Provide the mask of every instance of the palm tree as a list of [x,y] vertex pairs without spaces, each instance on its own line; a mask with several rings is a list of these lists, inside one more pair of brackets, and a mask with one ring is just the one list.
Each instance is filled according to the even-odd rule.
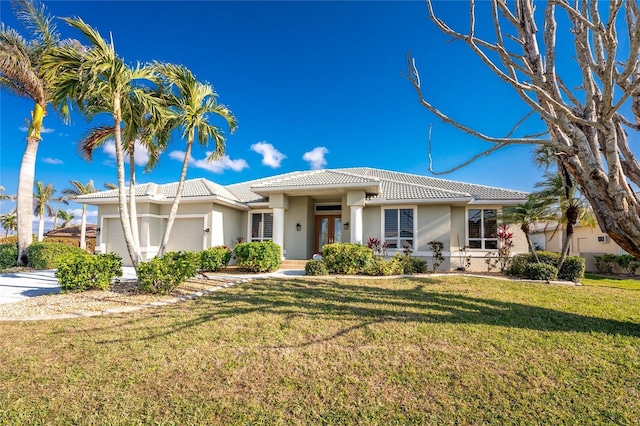
[[75,103],[83,113],[90,118],[101,113],[108,113],[113,116],[113,131],[118,181],[119,214],[125,241],[132,263],[136,268],[141,258],[140,250],[132,231],[129,211],[126,198],[125,178],[122,134],[123,112],[130,108],[130,100],[135,99],[145,105],[144,109],[151,112],[160,106],[143,84],[144,81],[152,81],[154,75],[151,69],[138,65],[134,68],[128,66],[115,52],[113,42],[108,42],[103,39],[99,32],[78,18],[64,18],[66,22],[79,31],[90,41],[91,46],[81,52],[76,49],[69,49],[64,46],[53,50],[44,59],[42,64],[46,75],[57,79],[57,88],[52,97],[52,103],[60,106]]
[[[13,0],[18,20],[29,30],[32,39],[27,41],[15,30],[0,23],[0,86],[14,94],[32,100],[34,104],[28,128],[27,142],[20,167],[17,196],[17,204],[18,262],[27,263],[27,247],[32,241],[32,232],[33,188],[35,176],[35,162],[38,146],[41,139],[41,131],[47,107],[51,98],[51,92],[55,87],[52,76],[44,76],[41,69],[42,58],[52,49],[63,44],[52,22],[52,17],[46,13],[45,7],[32,0]],[[70,110],[63,108],[59,110],[64,119],[68,120]],[[66,43],[68,49],[78,49],[77,45]]]
[[45,185],[40,181],[35,181],[36,192],[33,194],[34,206],[33,213],[39,216],[38,237],[39,242],[43,240],[44,226],[44,219],[45,213],[50,217],[54,216],[52,207],[49,204],[49,202],[61,202],[67,204],[67,201],[63,198],[57,197],[53,197],[56,191],[51,183]]
[[548,200],[539,198],[534,194],[530,194],[526,202],[512,206],[504,207],[498,218],[504,223],[511,224],[517,224],[525,235],[530,252],[533,253],[536,262],[540,262],[530,237],[530,231],[531,225],[540,222],[546,222],[557,218],[550,209]]
[[3,193],[5,190],[4,186],[0,186],[0,200],[12,200],[16,197],[12,195],[8,195]]
[[70,225],[73,220],[76,216],[72,213],[70,213],[65,210],[59,210],[57,213],[57,218],[61,219],[63,222],[60,227],[65,228]]
[[210,115],[216,115],[224,119],[232,132],[236,129],[236,119],[228,108],[216,102],[217,95],[211,84],[198,82],[192,72],[185,67],[180,65],[155,63],[155,68],[161,77],[161,81],[165,84],[171,92],[169,96],[170,107],[174,115],[171,121],[173,127],[182,128],[182,138],[186,140],[186,149],[177,190],[169,215],[159,251],[159,257],[163,256],[166,249],[183,190],[193,143],[196,137],[200,146],[208,146],[209,140],[213,139],[215,143],[215,148],[207,161],[219,159],[225,153],[225,139],[220,128],[209,122]]
[[11,212],[0,216],[0,223],[5,231],[5,237],[7,237],[10,231],[15,232],[17,228],[17,216],[15,212]]
[[[125,126],[122,132],[122,137],[124,149],[129,156],[129,199],[131,227],[136,246],[139,246],[139,237],[137,219],[136,194],[135,188],[136,179],[135,149],[137,144],[143,146],[149,155],[149,159],[144,171],[150,171],[155,165],[160,153],[166,146],[170,133],[166,127],[168,120],[166,114],[169,110],[158,108],[154,109],[155,114],[149,114],[146,109],[146,105],[136,97],[129,99],[128,108],[123,109],[123,120]],[[86,160],[91,161],[95,149],[114,138],[114,126],[99,126],[90,130],[86,137],[81,140],[78,144],[80,152]],[[164,103],[162,90],[151,91],[151,96],[159,96],[157,103]],[[118,187],[107,183],[104,187],[114,189]]]
[[[82,184],[79,180],[70,180],[71,188],[64,189],[60,192],[67,198],[72,199],[82,195],[94,193],[98,191],[94,186],[93,180],[89,180],[86,184]],[[80,246],[82,249],[86,249],[86,204],[83,204],[83,207],[81,221],[81,229]]]
[[559,219],[558,223],[564,227],[565,231],[565,235],[558,267],[560,269],[568,254],[574,230],[575,225],[579,223],[583,226],[595,227],[596,221],[595,216],[590,205],[581,195],[576,189],[575,183],[569,174],[566,178],[566,184],[561,173],[557,173],[545,172],[543,181],[536,183],[536,187],[541,189],[537,194],[537,196],[547,201],[556,215]]

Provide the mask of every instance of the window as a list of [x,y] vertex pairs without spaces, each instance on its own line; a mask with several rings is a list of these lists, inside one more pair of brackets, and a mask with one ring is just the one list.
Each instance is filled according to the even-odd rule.
[[468,209],[468,246],[472,249],[497,249],[497,209]]
[[251,220],[251,241],[256,242],[272,240],[273,234],[273,213],[252,213]]
[[387,248],[392,249],[414,248],[414,208],[403,208],[401,209],[384,209],[384,216],[383,220],[384,232],[384,240],[387,244]]

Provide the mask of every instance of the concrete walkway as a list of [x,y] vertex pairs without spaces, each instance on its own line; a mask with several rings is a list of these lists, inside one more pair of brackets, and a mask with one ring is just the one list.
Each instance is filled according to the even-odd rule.
[[[17,302],[28,298],[50,294],[60,293],[61,289],[55,274],[55,270],[40,270],[36,271],[29,271],[0,274],[0,304],[11,303]],[[240,275],[242,274],[224,275],[218,275],[222,278],[233,279],[251,278],[284,277],[305,275],[303,270],[280,270],[272,273]],[[133,267],[123,267],[123,273],[122,280],[136,280],[136,275]]]

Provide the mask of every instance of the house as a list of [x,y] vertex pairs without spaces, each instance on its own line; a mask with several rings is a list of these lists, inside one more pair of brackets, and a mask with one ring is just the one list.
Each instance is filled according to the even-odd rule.
[[[587,272],[597,272],[595,256],[604,254],[612,254],[619,255],[627,253],[621,248],[605,233],[597,225],[593,228],[586,226],[576,225],[570,242],[569,255],[574,256],[579,256],[584,258]],[[531,233],[531,239],[534,245],[541,250],[560,252],[565,238],[564,229],[560,227],[555,223],[548,224],[536,224]]]
[[[497,252],[497,215],[502,207],[524,202],[528,194],[522,192],[371,168],[343,168],[336,169],[300,171],[224,186],[202,178],[187,180],[167,251],[200,250],[219,245],[233,246],[239,238],[248,241],[272,240],[281,246],[283,259],[305,260],[320,252],[324,244],[338,242],[367,244],[368,238],[378,238],[386,244],[389,257],[405,248],[413,249],[413,256],[432,257],[429,242],[438,240],[444,244],[445,261],[441,269],[454,269],[464,264],[460,248],[469,246],[467,254],[472,257],[472,269],[486,269],[484,255]],[[149,259],[157,254],[169,211],[177,189],[177,183],[163,184],[147,183],[136,186],[137,213],[142,259]],[[119,252],[125,263],[129,261],[118,212],[117,189],[79,196],[76,201],[98,206],[98,239],[96,252]],[[527,251],[525,236],[513,226],[515,252]]]
[[[72,226],[57,228],[50,231],[44,234],[45,241],[49,241],[62,239],[75,241],[76,246],[80,247],[81,230],[81,226]],[[86,224],[85,233],[85,239],[88,251],[93,252],[95,246],[97,225],[93,224]]]

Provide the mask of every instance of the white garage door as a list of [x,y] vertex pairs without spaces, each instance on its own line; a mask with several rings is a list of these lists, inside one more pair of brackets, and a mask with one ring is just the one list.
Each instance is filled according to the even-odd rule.
[[199,251],[203,250],[203,239],[205,235],[204,230],[204,218],[176,218],[176,219],[173,225],[166,251],[187,251],[185,250]]
[[122,258],[123,265],[127,266],[131,266],[131,260],[125,242],[121,224],[119,219],[104,219],[104,225],[105,231],[103,231],[102,237],[102,241],[106,243],[106,252],[111,253],[115,253],[121,256]]

